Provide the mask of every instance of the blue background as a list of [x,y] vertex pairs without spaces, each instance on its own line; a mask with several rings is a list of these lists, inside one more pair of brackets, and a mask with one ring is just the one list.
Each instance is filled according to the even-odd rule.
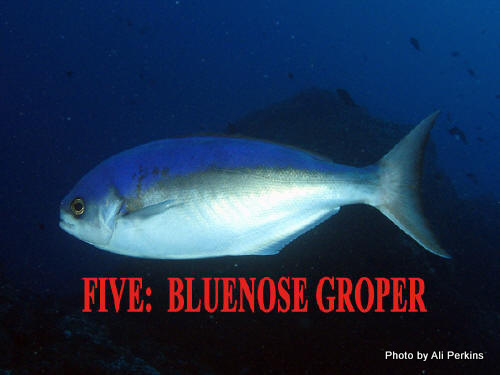
[[[58,2],[32,1],[6,2],[0,8],[1,63],[0,68],[1,153],[4,181],[0,188],[0,197],[9,223],[4,227],[5,233],[22,233],[4,260],[29,266],[47,261],[45,251],[40,251],[42,239],[21,232],[40,223],[47,225],[51,243],[58,243],[61,233],[57,227],[59,202],[81,176],[105,158],[127,148],[165,137],[225,130],[228,123],[246,114],[314,86],[334,90],[339,87],[347,89],[356,101],[374,115],[386,120],[415,124],[437,108],[443,111],[432,136],[438,147],[438,161],[463,198],[492,193],[498,203],[500,110],[500,77],[498,70],[500,59],[500,4],[492,0],[473,4],[452,1],[388,2],[321,1],[310,3],[283,1],[232,2],[228,1],[68,1]],[[447,131],[455,125],[465,132],[469,144],[465,144]],[[417,50],[408,42],[411,36],[419,40],[421,51]],[[467,172],[476,175],[477,183],[466,177]],[[53,266],[37,268],[50,274]],[[71,270],[73,265],[64,263],[59,268]],[[17,245],[27,249],[27,255],[17,250]],[[476,76],[471,76],[466,69],[474,69]]]
[[[259,273],[316,276],[329,272],[362,274],[425,275],[430,313],[404,316],[398,314],[323,316],[268,315],[264,318],[238,314],[209,317],[202,314],[159,315],[149,321],[147,316],[87,315],[80,320],[83,327],[101,318],[119,339],[124,328],[137,331],[135,345],[153,350],[164,341],[183,348],[184,355],[166,350],[175,359],[205,353],[190,336],[205,332],[207,354],[217,366],[220,352],[230,365],[246,366],[249,349],[259,361],[257,369],[284,369],[283,360],[293,369],[293,358],[304,368],[309,358],[316,358],[316,369],[323,369],[338,344],[356,360],[366,354],[377,359],[381,346],[436,350],[493,348],[492,339],[498,331],[498,292],[493,285],[498,276],[498,237],[500,134],[500,8],[499,0],[461,1],[283,1],[95,1],[62,1],[19,0],[0,2],[0,155],[2,179],[0,186],[1,223],[0,292],[7,295],[4,280],[54,298],[59,308],[39,307],[29,295],[16,291],[17,305],[0,302],[0,338],[24,336],[8,348],[27,356],[18,358],[21,367],[42,348],[23,350],[46,332],[58,331],[47,341],[60,343],[68,358],[73,356],[59,312],[61,304],[80,311],[82,276],[134,275],[164,281],[165,276],[254,276]],[[326,225],[303,236],[275,257],[222,258],[187,261],[146,261],[102,252],[66,234],[58,226],[60,201],[86,172],[114,153],[157,139],[208,132],[221,132],[244,115],[313,87],[331,90],[346,89],[358,104],[376,117],[398,123],[415,124],[438,108],[443,111],[432,134],[440,169],[450,178],[461,200],[449,196],[457,205],[441,216],[458,218],[455,222],[444,220],[439,225],[449,228],[448,237],[463,242],[463,248],[451,249],[455,259],[448,261],[424,252],[373,210],[354,207],[343,217],[353,231]],[[405,254],[371,252],[371,247],[389,250],[396,243],[405,248]],[[324,243],[325,252],[307,252],[310,242]],[[467,144],[449,132],[454,126],[464,131]],[[438,212],[440,195],[437,191],[431,208]],[[9,321],[1,321],[9,307],[14,309]],[[253,334],[254,339],[240,345],[241,337]],[[344,353],[340,350],[334,360],[343,364]],[[291,344],[279,355],[283,339]],[[420,50],[411,45],[410,38],[418,39]],[[169,335],[172,330],[182,337],[182,342]],[[340,333],[340,344],[331,338]],[[262,341],[273,342],[265,350]]]
[[[357,102],[376,116],[397,122],[415,123],[437,108],[442,110],[441,124],[432,134],[439,146],[439,157],[460,193],[465,196],[497,191],[500,179],[497,167],[500,120],[500,77],[498,70],[500,59],[500,6],[497,1],[466,2],[446,1],[393,2],[385,1],[320,1],[309,3],[282,1],[231,2],[227,1],[179,1],[69,1],[54,3],[35,1],[11,2],[0,7],[2,103],[3,139],[16,144],[15,152],[9,152],[6,162],[7,174],[22,181],[19,164],[32,162],[31,145],[49,147],[55,164],[71,182],[104,157],[124,148],[167,136],[193,133],[201,129],[222,130],[227,123],[248,112],[313,86],[331,89],[346,88]],[[469,145],[459,142],[446,131],[456,125],[466,133]],[[420,41],[421,51],[417,51],[409,42],[410,36]],[[476,174],[479,184],[467,179],[464,171]],[[453,57],[451,51],[459,51],[461,56]],[[476,75],[472,77],[466,69],[473,69]],[[54,178],[49,174],[40,178]]]

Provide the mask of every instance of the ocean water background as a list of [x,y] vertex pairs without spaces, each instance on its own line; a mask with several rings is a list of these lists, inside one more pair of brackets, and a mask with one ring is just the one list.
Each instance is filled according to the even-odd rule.
[[[313,87],[334,91],[342,87],[373,116],[398,123],[414,124],[436,109],[443,111],[432,134],[438,163],[462,200],[488,197],[489,209],[498,214],[500,177],[498,162],[500,158],[500,4],[496,1],[459,2],[455,1],[318,1],[313,3],[282,1],[231,2],[227,1],[75,1],[53,2],[25,0],[0,4],[0,156],[3,168],[0,189],[3,245],[0,271],[10,283],[47,295],[80,297],[80,276],[107,275],[118,268],[145,276],[137,266],[145,266],[148,274],[210,274],[218,262],[163,262],[160,266],[102,253],[66,235],[58,227],[59,201],[81,176],[105,158],[127,148],[156,139],[207,132],[221,132],[244,115]],[[499,224],[498,217],[492,216],[478,237],[493,236]],[[490,249],[486,256],[498,270],[499,257]],[[456,126],[466,135],[466,143],[449,131]],[[303,336],[313,324],[306,319],[299,322]],[[422,266],[440,270],[437,259]],[[250,276],[254,260],[247,260],[246,271]],[[305,264],[292,272],[312,272]],[[479,247],[473,256],[487,258]],[[484,330],[493,329],[494,319],[486,323]],[[420,50],[410,43],[410,37],[418,40]],[[481,290],[483,302],[490,291]],[[391,271],[399,260],[391,259]],[[482,269],[471,270],[478,278]],[[438,297],[433,297],[435,306],[439,306]],[[276,272],[288,273],[277,266]],[[204,328],[202,318],[195,319]]]
[[[439,155],[462,195],[474,195],[495,189],[500,183],[496,167],[500,122],[500,78],[498,72],[500,57],[500,31],[497,26],[500,15],[500,7],[496,1],[464,2],[433,1],[409,2],[370,1],[361,3],[320,1],[313,4],[283,1],[226,2],[176,1],[128,2],[69,1],[53,5],[36,0],[2,5],[2,104],[6,135],[34,145],[20,129],[36,130],[39,142],[51,136],[65,143],[65,134],[78,134],[85,147],[78,150],[68,149],[73,144],[53,144],[63,161],[68,159],[62,153],[83,153],[115,139],[116,150],[155,138],[189,133],[201,129],[220,130],[226,123],[248,112],[312,86],[333,89],[340,87],[347,89],[356,101],[376,116],[403,123],[415,123],[436,108],[443,110],[442,123],[432,135],[439,140]],[[446,132],[452,125],[460,127],[467,134],[469,145],[464,145]],[[476,184],[465,177],[464,171],[474,172],[481,184]],[[408,41],[412,36],[419,41],[421,50],[417,51]],[[97,137],[90,131],[97,127],[102,133]],[[109,155],[111,149],[96,157]]]

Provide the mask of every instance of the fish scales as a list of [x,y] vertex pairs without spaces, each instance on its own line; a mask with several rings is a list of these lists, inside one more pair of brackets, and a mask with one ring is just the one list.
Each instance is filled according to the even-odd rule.
[[129,256],[166,259],[171,258],[184,259],[236,255],[274,255],[300,235],[337,213],[341,206],[358,203],[373,205],[427,250],[444,257],[450,256],[440,246],[425,222],[416,189],[419,185],[421,161],[427,139],[438,113],[436,112],[424,120],[377,163],[363,168],[341,165],[319,156],[296,148],[252,139],[224,137],[193,137],[155,141],[120,153],[106,160],[85,175],[62,201],[60,207],[60,226],[70,234],[101,249]]

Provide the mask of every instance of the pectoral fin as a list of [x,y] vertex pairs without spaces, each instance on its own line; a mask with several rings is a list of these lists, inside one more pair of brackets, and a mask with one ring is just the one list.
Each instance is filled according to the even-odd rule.
[[124,215],[127,219],[132,220],[146,220],[155,217],[164,213],[171,208],[178,207],[184,203],[173,200],[167,200],[153,205],[147,206],[135,211],[129,212]]

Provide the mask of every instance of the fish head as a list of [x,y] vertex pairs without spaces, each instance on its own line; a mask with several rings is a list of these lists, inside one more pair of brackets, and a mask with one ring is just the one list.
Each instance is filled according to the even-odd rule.
[[117,190],[112,184],[107,182],[106,177],[98,170],[90,172],[82,178],[72,190],[62,200],[60,206],[60,219],[59,226],[65,231],[81,240],[91,244],[99,248],[105,247],[109,242],[114,232],[116,221],[123,203],[123,200]]

